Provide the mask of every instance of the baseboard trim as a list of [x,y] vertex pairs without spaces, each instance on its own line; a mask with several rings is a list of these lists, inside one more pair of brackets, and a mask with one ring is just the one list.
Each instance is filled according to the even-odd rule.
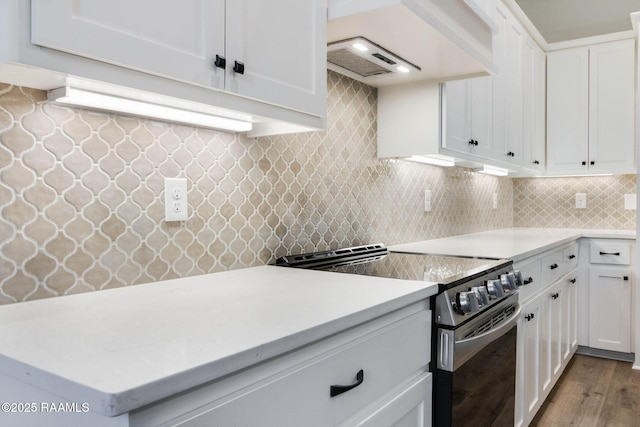
[[625,362],[629,362],[633,363],[635,360],[635,353],[627,353],[598,349],[585,346],[578,346],[575,354],[611,359]]

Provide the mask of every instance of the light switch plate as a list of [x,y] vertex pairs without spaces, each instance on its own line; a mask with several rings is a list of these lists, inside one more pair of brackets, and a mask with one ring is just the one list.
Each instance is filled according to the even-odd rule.
[[586,209],[586,202],[587,204],[586,197],[586,193],[576,193],[575,196],[575,205],[576,209]]
[[183,221],[187,220],[187,182],[186,178],[165,178],[165,221]]

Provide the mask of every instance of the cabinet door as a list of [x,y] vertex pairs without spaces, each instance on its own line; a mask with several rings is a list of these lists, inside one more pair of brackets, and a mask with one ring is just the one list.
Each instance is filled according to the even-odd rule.
[[545,161],[545,149],[546,77],[546,57],[544,53],[531,38],[525,37],[523,44],[523,57],[522,62],[523,84],[523,158],[522,163],[525,168],[540,171],[544,171]]
[[547,303],[549,308],[550,330],[550,364],[552,380],[554,384],[562,372],[563,364],[563,346],[562,346],[565,328],[563,321],[563,306],[562,301],[565,299],[563,283],[560,282],[545,291],[547,299]]
[[590,48],[589,117],[589,171],[599,173],[635,173],[634,128],[635,72],[635,40],[623,40],[616,42],[599,44]]
[[612,268],[591,267],[589,285],[589,346],[593,348],[629,353],[631,349],[630,343],[631,339],[630,329],[631,325],[631,270]]
[[478,145],[473,147],[472,153],[480,156],[487,157],[491,155],[492,149],[492,126],[493,128],[492,103],[493,77],[489,76],[485,77],[475,78],[470,80],[470,89],[471,93],[470,100],[470,123],[471,135],[474,140],[478,141]]
[[493,99],[494,128],[493,149],[493,158],[499,161],[522,165],[523,153],[523,137],[522,56],[522,40],[524,33],[518,22],[502,3],[497,3],[496,8],[495,20],[499,32],[494,38],[494,61],[499,71],[494,78]]
[[536,298],[522,308],[522,315],[518,323],[517,373],[516,382],[516,403],[515,426],[528,425],[541,404],[541,391],[539,380],[541,376],[541,339],[543,315],[541,311],[540,299]]
[[492,77],[476,78],[447,82],[445,88],[446,104],[445,117],[445,133],[442,147],[452,150],[484,157],[489,157],[491,153],[492,113],[491,115]]
[[564,363],[567,363],[575,352],[578,346],[578,286],[578,276],[577,271],[568,277],[566,286],[567,302],[567,342],[565,352],[565,358]]
[[588,131],[589,113],[588,109],[589,73],[588,61],[589,57],[587,48],[577,48],[560,51],[550,52],[547,57],[547,171],[551,173],[586,173],[588,169]]
[[222,89],[224,84],[224,71],[212,66],[216,54],[224,56],[225,0],[187,0],[178,2],[167,0],[120,0],[100,1],[78,0],[32,0],[32,43],[49,48],[136,70],[210,87]]
[[515,164],[522,164],[524,156],[523,153],[523,105],[522,60],[523,30],[514,18],[511,18],[507,30],[507,35],[506,90],[505,131],[505,147],[503,153],[507,156],[505,160]]
[[[265,101],[272,104],[286,106],[293,109],[319,115],[325,115],[326,101],[324,96],[326,81],[326,0],[299,1],[295,0],[274,0],[266,2],[262,0],[227,0],[227,35],[226,48],[227,70],[226,90],[240,95]],[[244,64],[244,73],[232,71],[236,62]]]
[[470,107],[471,87],[469,80],[457,80],[445,83],[445,114],[444,118],[445,126],[445,134],[442,143],[444,148],[464,152],[469,152],[473,144],[470,127],[470,117],[471,111]]

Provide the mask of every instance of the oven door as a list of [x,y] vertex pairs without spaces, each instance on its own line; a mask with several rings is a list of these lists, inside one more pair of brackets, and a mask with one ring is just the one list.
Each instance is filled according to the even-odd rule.
[[438,329],[437,358],[438,369],[435,373],[434,408],[434,426],[513,426],[515,414],[515,393],[517,322],[520,316],[520,308],[516,297],[515,301],[506,301],[493,310],[454,330]]

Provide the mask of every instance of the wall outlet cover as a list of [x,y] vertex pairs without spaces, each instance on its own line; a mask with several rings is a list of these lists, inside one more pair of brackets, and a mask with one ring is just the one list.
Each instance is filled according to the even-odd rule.
[[425,190],[424,193],[424,212],[430,212],[431,210],[431,190]]
[[165,221],[187,221],[187,178],[165,178]]
[[575,208],[578,209],[586,209],[586,201],[587,203],[586,197],[586,193],[576,193],[575,196]]
[[637,208],[637,195],[635,194],[625,194],[624,197],[624,209],[627,210],[636,210]]

